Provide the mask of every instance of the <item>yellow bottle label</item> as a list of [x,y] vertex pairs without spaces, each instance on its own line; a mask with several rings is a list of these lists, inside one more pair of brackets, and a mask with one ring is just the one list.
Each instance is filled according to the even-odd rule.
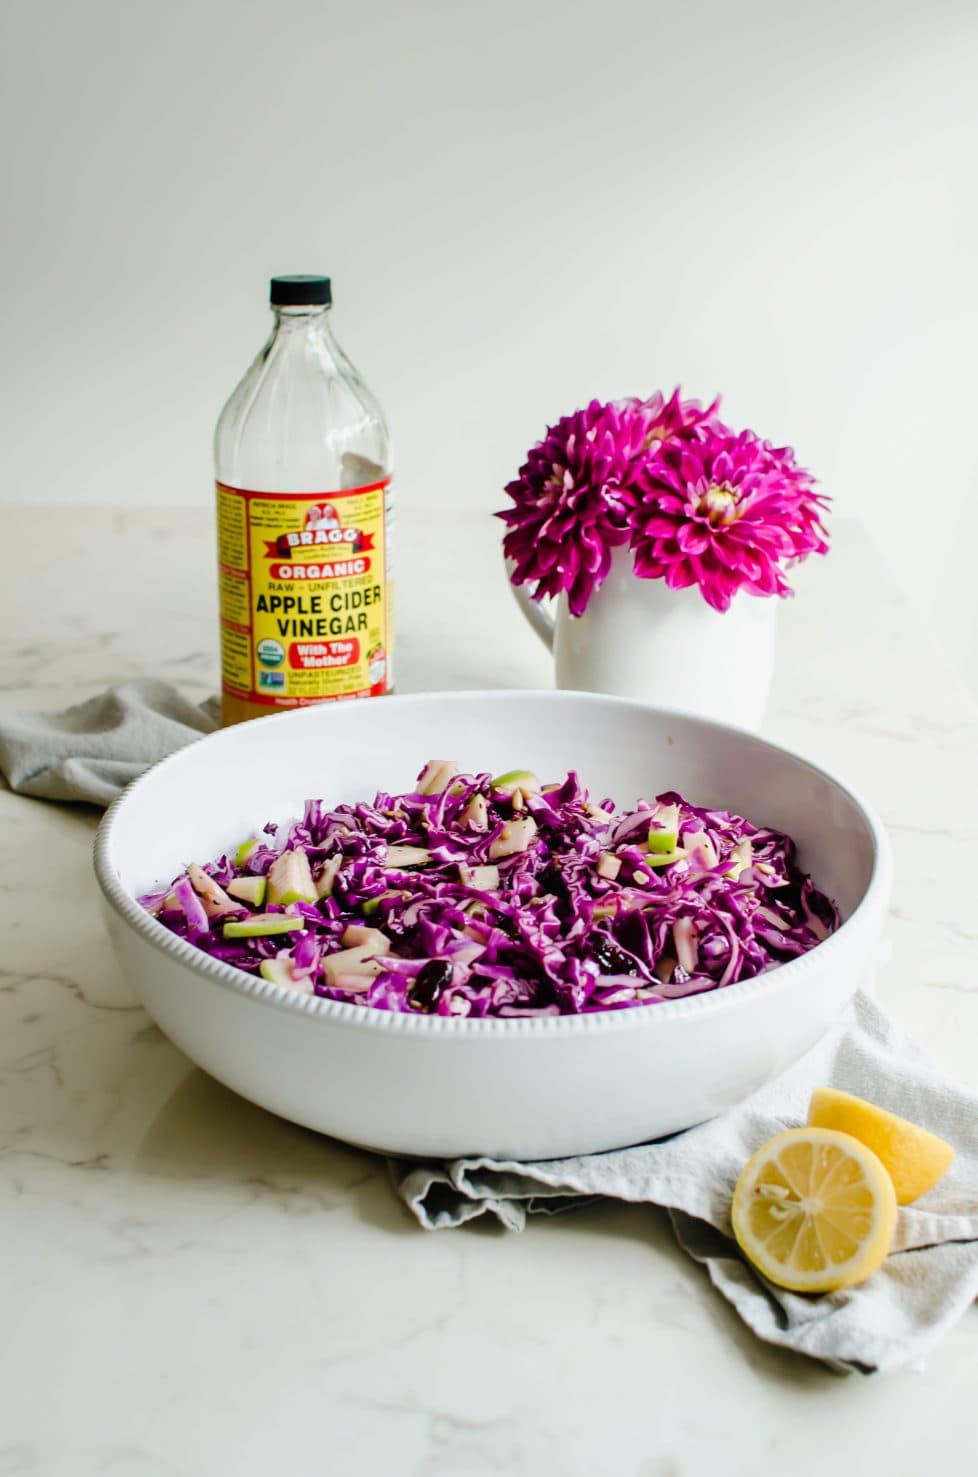
[[217,483],[217,506],[223,687],[227,695],[272,709],[299,707],[322,701],[380,695],[391,688],[390,478],[368,486],[316,494],[254,492]]

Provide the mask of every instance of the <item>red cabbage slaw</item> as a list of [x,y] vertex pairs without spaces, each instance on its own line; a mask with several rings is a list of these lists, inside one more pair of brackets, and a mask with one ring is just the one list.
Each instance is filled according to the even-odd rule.
[[669,791],[620,812],[609,798],[594,804],[573,771],[559,784],[542,784],[525,770],[499,776],[460,773],[453,761],[427,763],[411,791],[351,805],[308,801],[301,820],[265,827],[264,833],[204,866],[192,864],[169,887],[138,899],[164,926],[212,957],[253,975],[306,994],[385,1010],[465,1017],[556,1016],[643,1006],[723,988],[754,977],[812,949],[840,925],[837,908],[799,867],[791,838],[724,811],[698,807]]

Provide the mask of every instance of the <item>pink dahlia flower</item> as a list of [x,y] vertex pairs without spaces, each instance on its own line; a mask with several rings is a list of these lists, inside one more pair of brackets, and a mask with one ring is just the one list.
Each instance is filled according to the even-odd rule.
[[747,431],[736,434],[714,418],[701,424],[694,439],[663,441],[654,446],[640,474],[641,496],[631,507],[631,546],[635,552],[635,573],[644,578],[663,578],[674,590],[697,584],[708,603],[721,612],[728,609],[734,594],[742,589],[756,595],[790,595],[783,568],[814,552],[827,553],[827,537],[821,520],[829,499],[815,492],[813,477],[797,465],[791,448],[776,448]]
[[567,592],[570,612],[579,616],[608,574],[613,549],[626,543],[632,532],[631,517],[639,500],[638,477],[654,449],[688,436],[716,410],[703,411],[697,402],[680,400],[678,389],[667,402],[660,392],[645,402],[632,398],[606,404],[596,401],[557,422],[531,451],[517,478],[504,489],[514,505],[497,514],[508,526],[503,549],[513,563],[512,579],[515,584],[535,583],[532,599]]

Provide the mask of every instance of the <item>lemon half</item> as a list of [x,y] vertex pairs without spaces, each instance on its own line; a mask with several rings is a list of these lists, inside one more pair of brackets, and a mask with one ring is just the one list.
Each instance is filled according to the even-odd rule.
[[731,1211],[734,1235],[746,1257],[770,1282],[793,1291],[820,1293],[860,1284],[881,1266],[891,1246],[898,1209],[893,1184],[883,1164],[869,1148],[846,1133],[817,1126],[783,1131],[761,1147],[748,1162],[737,1181]]
[[809,1125],[837,1130],[851,1135],[873,1151],[887,1170],[893,1182],[898,1204],[908,1204],[932,1188],[942,1178],[955,1157],[954,1149],[945,1141],[924,1129],[861,1098],[833,1088],[818,1088],[813,1092],[808,1119]]

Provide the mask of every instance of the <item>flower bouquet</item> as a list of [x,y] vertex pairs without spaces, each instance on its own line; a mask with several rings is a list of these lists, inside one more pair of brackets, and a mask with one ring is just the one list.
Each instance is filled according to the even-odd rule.
[[[529,620],[554,647],[559,685],[622,693],[752,724],[760,721],[773,667],[773,603],[750,598],[791,595],[787,572],[808,554],[829,549],[823,518],[829,503],[788,447],[776,447],[749,430],[735,431],[720,418],[718,401],[705,407],[676,390],[667,400],[662,393],[603,404],[597,401],[552,425],[506,490],[512,505],[497,514],[507,526],[503,544],[511,579]],[[526,603],[559,596],[556,628]],[[718,673],[716,664],[733,659],[735,672]]]
[[748,430],[737,433],[719,419],[717,401],[704,410],[697,401],[681,399],[678,388],[667,401],[660,392],[645,401],[626,399],[606,404],[596,401],[551,426],[506,490],[514,505],[496,515],[508,525],[504,546],[515,584],[535,583],[534,599],[566,592],[571,615],[580,616],[609,573],[612,550],[627,544],[634,554],[634,573],[641,578],[663,578],[672,590],[697,585],[704,599],[717,610],[726,611],[738,590],[761,596],[791,594],[783,570],[812,552],[826,553],[828,545],[822,518],[829,500],[814,490],[814,478],[796,463],[791,447],[776,448]]

